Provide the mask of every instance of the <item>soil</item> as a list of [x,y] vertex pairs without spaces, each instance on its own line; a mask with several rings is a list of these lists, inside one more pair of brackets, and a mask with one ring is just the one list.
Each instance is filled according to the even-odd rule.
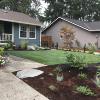
[[[77,70],[71,69],[67,69],[67,70],[63,72],[64,78],[65,79],[61,82],[57,82],[56,80],[56,76],[54,72],[55,67],[57,67],[57,65],[53,66],[48,66],[40,68],[39,69],[45,72],[41,75],[33,78],[26,78],[22,79],[22,80],[35,89],[48,98],[50,99],[48,100],[100,100],[100,88],[99,88],[94,84],[92,80],[95,75],[96,70],[93,69],[95,69],[94,65],[91,64],[90,66],[94,67],[92,68],[90,68],[90,67],[86,70],[83,71],[87,74],[88,78],[89,79],[85,79],[83,80],[79,79],[78,74],[79,72]],[[95,92],[96,96],[86,96],[79,93],[75,91],[75,87],[78,85],[84,85],[89,87]],[[51,85],[52,85],[56,87],[56,90],[54,91],[50,90],[49,87]],[[13,73],[16,74],[16,73],[17,72]],[[98,65],[100,65],[99,63]]]

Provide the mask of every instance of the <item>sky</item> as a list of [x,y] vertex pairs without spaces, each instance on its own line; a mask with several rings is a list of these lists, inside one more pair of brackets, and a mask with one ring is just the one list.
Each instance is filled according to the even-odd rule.
[[40,12],[43,13],[48,6],[49,5],[42,0],[40,0],[41,4],[40,8],[41,8]]

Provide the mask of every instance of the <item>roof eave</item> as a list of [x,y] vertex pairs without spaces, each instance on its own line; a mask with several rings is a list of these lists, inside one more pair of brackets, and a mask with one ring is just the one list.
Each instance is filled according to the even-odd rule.
[[27,22],[17,21],[13,20],[3,19],[0,18],[0,21],[6,21],[16,23],[22,24],[33,25],[38,26],[42,26],[41,22],[40,24],[29,23]]

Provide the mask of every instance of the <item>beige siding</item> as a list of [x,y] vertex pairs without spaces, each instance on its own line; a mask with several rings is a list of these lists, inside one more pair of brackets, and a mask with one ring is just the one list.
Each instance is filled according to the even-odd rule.
[[[63,44],[62,40],[59,35],[60,31],[61,28],[66,26],[71,27],[73,27],[74,32],[75,31],[74,35],[75,33],[75,39],[76,39],[80,42],[82,47],[84,46],[84,44],[92,43],[96,43],[97,39],[96,40],[96,35],[99,35],[100,36],[100,34],[100,33],[91,33],[83,29],[73,25],[67,22],[61,20],[56,23],[54,24],[56,25],[52,25],[45,33],[50,36],[52,36],[53,40],[53,41],[55,44],[58,43],[59,47],[62,47]],[[99,48],[100,46],[100,37],[99,38],[99,42],[98,40],[99,44]]]

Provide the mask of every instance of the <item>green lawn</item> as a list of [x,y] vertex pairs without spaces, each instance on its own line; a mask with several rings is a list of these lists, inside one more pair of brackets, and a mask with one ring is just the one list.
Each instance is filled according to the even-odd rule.
[[[45,64],[50,65],[56,64],[60,64],[65,63],[66,53],[65,51],[59,50],[42,50],[40,51],[9,51],[8,50],[9,54],[24,58],[25,58],[35,61]],[[77,55],[77,54],[80,55],[85,55],[85,62],[90,63],[95,63],[100,62],[100,56],[92,55],[94,54],[89,54],[78,52],[70,52],[73,53]]]

